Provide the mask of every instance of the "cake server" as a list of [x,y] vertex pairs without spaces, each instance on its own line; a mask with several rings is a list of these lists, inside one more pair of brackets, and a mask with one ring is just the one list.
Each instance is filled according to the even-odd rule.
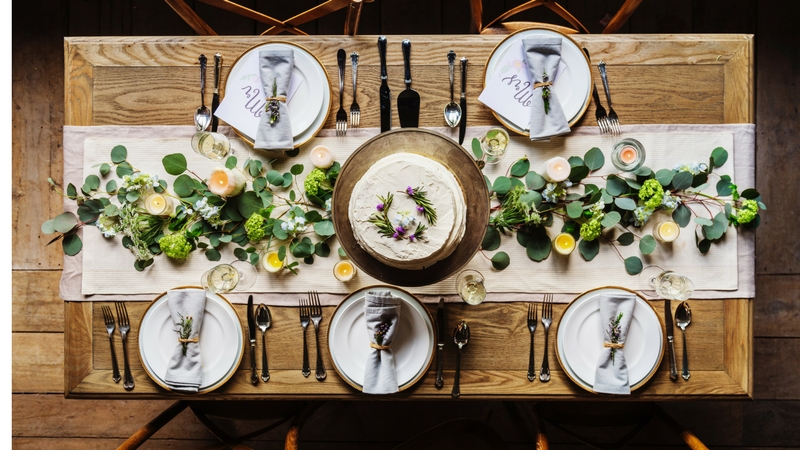
[[420,95],[410,87],[412,82],[410,67],[410,57],[411,45],[410,40],[406,39],[402,41],[402,45],[404,64],[406,89],[401,92],[398,97],[398,110],[401,127],[418,127],[420,104]]

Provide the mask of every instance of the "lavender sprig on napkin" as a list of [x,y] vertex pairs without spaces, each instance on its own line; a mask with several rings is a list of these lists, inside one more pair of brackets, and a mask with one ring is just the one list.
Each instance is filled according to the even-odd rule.
[[259,63],[261,79],[264,92],[271,93],[267,98],[266,113],[261,115],[255,141],[254,148],[263,150],[278,151],[285,151],[292,150],[294,146],[294,139],[287,104],[287,99],[294,63],[294,50],[259,50]]

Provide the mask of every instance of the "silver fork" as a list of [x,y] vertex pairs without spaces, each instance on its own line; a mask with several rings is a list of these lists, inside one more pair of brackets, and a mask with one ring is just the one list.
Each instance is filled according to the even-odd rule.
[[124,376],[123,387],[127,390],[132,390],[134,387],[134,381],[131,373],[126,345],[127,339],[127,335],[130,330],[130,322],[125,304],[121,302],[116,302],[117,315],[119,323],[119,328],[122,339],[123,354],[124,362]]
[[319,297],[316,291],[310,291],[308,294],[311,308],[310,309],[310,317],[314,326],[316,338],[316,357],[317,355],[315,370],[315,376],[317,380],[321,381],[326,378],[326,372],[324,367],[320,349],[319,336],[319,326],[322,319],[322,312]]
[[338,110],[336,116],[336,136],[342,136],[346,135],[347,127],[347,115],[343,107],[343,94],[345,71],[345,51],[340,48],[337,54],[337,58],[339,73],[340,108]]
[[306,330],[310,322],[309,306],[306,301],[301,299],[299,302],[299,311],[300,321],[303,332],[303,360],[302,373],[304,377],[308,377],[310,373],[310,368],[308,356],[306,333]]
[[540,381],[547,382],[550,380],[550,376],[548,356],[548,345],[549,329],[552,322],[553,306],[553,298],[552,294],[545,294],[542,306],[542,321],[545,331],[545,337],[544,356],[540,373]]
[[531,336],[531,340],[527,378],[531,382],[535,381],[534,352],[534,332],[537,326],[538,318],[536,307],[535,303],[529,303],[528,308],[527,325]]
[[352,128],[358,128],[360,123],[360,108],[356,100],[357,90],[357,72],[358,60],[359,56],[357,52],[353,52],[351,55],[352,69],[353,91],[353,101],[350,107],[350,124]]
[[112,380],[117,384],[121,379],[113,342],[113,333],[115,329],[115,324],[114,317],[111,310],[108,306],[103,305],[101,308],[103,314],[105,326],[109,335],[109,337],[111,352],[112,367],[113,371]]
[[609,106],[608,121],[613,134],[617,135],[621,134],[619,121],[618,117],[613,108],[608,85],[606,69],[606,65],[604,61],[601,61],[598,66],[602,79],[605,92]]
[[[596,108],[595,114],[597,123],[600,130],[601,134],[611,133],[611,129],[608,121],[607,114],[605,108],[601,105],[600,100],[595,83],[593,83],[593,88],[592,93]],[[583,48],[583,50],[586,54],[589,59],[590,55],[586,48]]]

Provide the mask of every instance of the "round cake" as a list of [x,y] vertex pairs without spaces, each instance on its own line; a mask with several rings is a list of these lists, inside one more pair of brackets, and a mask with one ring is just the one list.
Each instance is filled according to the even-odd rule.
[[355,239],[365,251],[386,265],[407,270],[422,270],[447,257],[455,250],[464,234],[466,221],[466,206],[463,192],[454,175],[442,164],[423,156],[410,153],[396,153],[377,161],[355,185],[350,199],[349,216]]

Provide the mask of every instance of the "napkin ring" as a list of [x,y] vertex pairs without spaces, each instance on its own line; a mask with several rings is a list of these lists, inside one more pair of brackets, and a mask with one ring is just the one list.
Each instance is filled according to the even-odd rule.
[[379,345],[375,343],[371,342],[370,343],[370,347],[375,349],[382,350],[386,350],[390,349],[390,346],[388,345]]
[[285,103],[286,103],[287,99],[286,96],[281,95],[279,96],[268,97],[267,96],[266,101],[279,101]]
[[605,348],[618,349],[623,349],[624,347],[624,343],[618,343],[604,342],[603,345]]
[[534,90],[541,87],[547,87],[552,86],[552,82],[548,81],[544,82],[538,82],[534,83],[533,88]]
[[183,343],[197,343],[199,342],[199,338],[196,337],[196,338],[187,339],[181,338],[178,339],[178,342]]

